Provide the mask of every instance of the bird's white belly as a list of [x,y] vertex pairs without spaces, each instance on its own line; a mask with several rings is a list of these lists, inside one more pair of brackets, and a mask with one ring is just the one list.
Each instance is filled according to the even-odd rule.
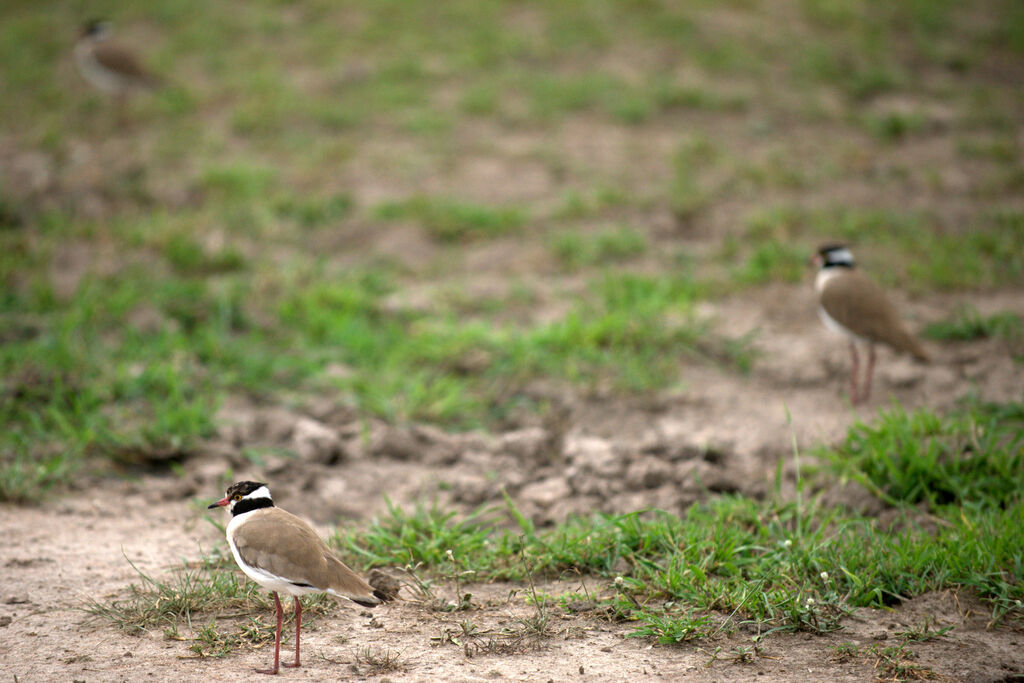
[[[868,343],[870,341],[855,334],[830,316],[820,304],[818,310],[819,317],[825,327],[831,331],[845,336],[852,340]],[[823,268],[816,273],[815,282],[815,289],[820,297],[829,280],[840,275],[841,271],[835,268]]]
[[102,66],[98,62],[90,53],[83,55],[77,55],[77,61],[81,74],[94,86],[104,92],[117,95],[127,89],[127,84],[126,80]]
[[823,307],[819,306],[818,311],[819,318],[827,329],[831,331],[845,336],[852,341],[857,341],[869,344],[869,340],[855,334],[835,320],[827,313]]

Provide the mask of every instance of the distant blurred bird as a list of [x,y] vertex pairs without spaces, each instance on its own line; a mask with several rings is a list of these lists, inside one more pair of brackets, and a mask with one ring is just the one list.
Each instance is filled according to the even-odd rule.
[[133,92],[158,88],[163,81],[143,67],[134,53],[126,47],[116,44],[109,39],[112,29],[111,22],[104,20],[93,20],[84,25],[74,51],[75,62],[80,73],[88,82],[101,91],[115,97],[120,101]]
[[[820,247],[814,261],[819,268],[815,280],[815,287],[819,301],[819,315],[826,327],[848,336],[852,360],[851,375],[851,401],[856,404],[866,399],[870,394],[875,358],[875,343],[885,343],[897,351],[909,353],[919,360],[926,361],[928,356],[918,340],[905,329],[895,309],[881,288],[855,268],[853,255],[845,245],[832,244]],[[868,345],[868,364],[863,391],[858,393],[858,378],[859,360],[856,346],[858,341]]]

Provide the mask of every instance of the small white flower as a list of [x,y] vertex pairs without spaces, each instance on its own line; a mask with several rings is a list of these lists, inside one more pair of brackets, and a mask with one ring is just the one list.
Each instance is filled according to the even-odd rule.
[[785,546],[783,547],[790,548],[792,545],[792,540],[790,539],[786,539],[783,545]]
[[624,580],[622,576],[617,576],[614,580],[614,584],[619,587],[620,587],[624,584]]
[[822,571],[820,574],[820,578],[824,581],[828,581],[829,577],[829,575],[827,571]]
[[807,598],[806,603],[809,606],[815,604],[815,600],[812,598]]
[[447,556],[450,561],[454,562],[454,557],[453,553],[451,549],[449,549],[445,552]]

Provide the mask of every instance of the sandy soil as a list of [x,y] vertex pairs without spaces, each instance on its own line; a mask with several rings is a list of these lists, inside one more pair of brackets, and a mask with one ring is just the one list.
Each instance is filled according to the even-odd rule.
[[[427,499],[464,509],[500,500],[501,486],[540,524],[589,510],[626,511],[650,505],[676,511],[719,490],[763,495],[780,457],[790,462],[793,435],[801,447],[838,440],[855,419],[867,419],[894,396],[904,407],[946,408],[971,391],[987,399],[1018,399],[1024,371],[999,340],[931,346],[936,361],[927,366],[881,351],[874,395],[867,405],[853,409],[845,398],[847,350],[815,321],[808,288],[778,286],[724,302],[708,313],[722,332],[733,334],[758,327],[761,357],[748,377],[700,363],[685,367],[680,387],[644,401],[573,399],[541,386],[559,400],[550,415],[505,434],[451,434],[426,426],[366,422],[327,401],[303,413],[231,400],[223,409],[221,434],[184,465],[184,476],[138,474],[122,479],[97,479],[38,507],[0,507],[0,663],[18,681],[79,680],[243,680],[272,657],[267,647],[222,658],[195,658],[185,642],[166,638],[162,630],[135,637],[89,621],[82,609],[88,602],[121,596],[137,576],[128,562],[157,577],[220,543],[219,532],[202,518],[202,503],[219,497],[224,472],[271,481],[278,504],[317,523],[325,534],[333,524],[352,523],[384,510],[383,493],[401,505]],[[917,664],[947,680],[1008,681],[1024,677],[1024,632],[1011,626],[989,628],[985,605],[967,593],[923,595],[892,611],[861,610],[843,622],[844,629],[828,636],[771,635],[746,656],[739,656],[752,635],[742,631],[686,646],[659,646],[626,637],[631,625],[610,622],[591,612],[567,615],[553,609],[556,636],[509,654],[488,653],[486,636],[460,647],[446,639],[464,618],[493,633],[532,613],[521,585],[467,586],[479,608],[469,613],[442,613],[410,598],[375,610],[339,609],[304,628],[304,668],[283,673],[292,679],[451,680],[865,680],[889,675],[877,656],[840,657],[836,645],[896,645],[893,634],[933,618],[935,627],[954,626],[945,637],[911,646]],[[945,317],[960,302],[934,298],[902,303],[910,319],[921,323]],[[292,459],[269,457],[258,466],[238,455],[242,446],[284,446],[299,455]],[[1010,293],[969,300],[982,311],[1024,310],[1020,296]],[[358,656],[365,648],[399,655],[397,670],[377,674]],[[540,585],[548,593],[607,590],[601,579]],[[454,598],[454,585],[439,591]]]

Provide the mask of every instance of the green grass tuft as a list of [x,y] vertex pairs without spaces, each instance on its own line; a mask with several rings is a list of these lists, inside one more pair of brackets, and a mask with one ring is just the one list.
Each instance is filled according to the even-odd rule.
[[373,214],[376,219],[388,221],[401,220],[412,220],[423,226],[432,237],[444,242],[461,242],[478,238],[493,238],[519,231],[526,224],[526,213],[521,209],[514,207],[489,207],[451,200],[419,196],[405,201],[383,203],[374,208]]
[[615,229],[604,229],[591,234],[580,232],[569,232],[558,234],[551,239],[549,247],[562,266],[568,269],[577,269],[589,266],[605,265],[628,260],[641,256],[647,251],[648,245],[645,236],[637,230],[627,227],[622,227]]
[[861,482],[888,502],[909,505],[925,502],[933,511],[948,505],[1010,508],[1023,504],[1019,483],[1024,477],[1024,402],[1003,405],[977,405],[953,416],[943,417],[924,409],[909,414],[898,408],[882,413],[876,426],[859,423],[852,427],[844,442],[834,450],[826,449],[821,452],[843,476]]
[[[458,601],[423,601],[446,612],[472,609],[472,595],[463,591],[467,582],[502,580],[529,582],[537,612],[517,633],[537,637],[547,630],[548,615],[534,581],[570,574],[602,578],[607,582],[598,613],[637,624],[632,635],[668,644],[711,638],[750,623],[762,637],[776,631],[831,632],[841,627],[843,618],[856,607],[885,608],[930,591],[971,589],[991,606],[993,621],[1024,618],[1024,587],[1019,580],[1024,547],[1019,525],[1024,506],[1017,483],[1021,480],[1024,403],[975,404],[948,416],[894,410],[881,416],[877,428],[855,425],[833,456],[822,451],[844,476],[854,476],[900,508],[887,523],[857,515],[818,496],[803,496],[795,502],[724,496],[691,506],[682,516],[656,510],[570,518],[552,528],[538,529],[516,509],[515,495],[505,495],[505,509],[481,509],[461,517],[450,511],[418,504],[411,512],[389,502],[387,513],[360,529],[339,529],[331,541],[353,566],[404,566],[424,596],[431,599],[435,578],[454,583]],[[271,609],[265,597],[244,581],[223,553],[161,581],[145,575],[126,599],[90,603],[89,612],[130,632],[160,626],[176,633],[180,626],[230,614],[237,617]],[[259,635],[262,625],[253,622],[246,633],[227,634],[211,626],[198,629],[194,646],[202,654],[220,655]],[[471,641],[490,648],[468,620],[460,633],[442,634],[441,642]],[[904,644],[942,636],[925,624],[902,633]],[[843,656],[857,656],[857,649],[842,647]],[[922,516],[918,502],[926,502],[929,514]]]
[[1019,315],[1009,312],[996,313],[989,316],[984,316],[971,306],[961,310],[951,319],[930,324],[925,329],[923,335],[934,340],[967,341],[978,339],[997,338],[1013,341],[1020,340],[1024,335],[1024,321]]

